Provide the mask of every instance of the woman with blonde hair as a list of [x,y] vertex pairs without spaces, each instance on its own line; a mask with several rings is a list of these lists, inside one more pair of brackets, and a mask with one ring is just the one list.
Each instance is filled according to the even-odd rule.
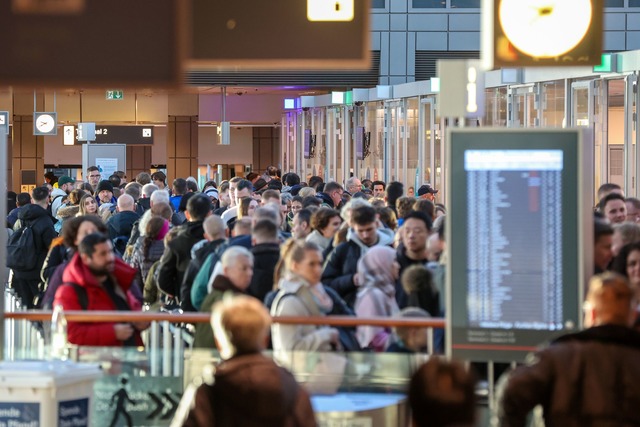
[[80,200],[79,207],[79,211],[77,215],[78,216],[88,215],[89,214],[98,216],[98,206],[96,201],[91,194],[85,194]]

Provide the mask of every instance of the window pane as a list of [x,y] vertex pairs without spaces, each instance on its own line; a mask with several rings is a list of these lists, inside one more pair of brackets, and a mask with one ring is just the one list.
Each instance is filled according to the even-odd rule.
[[605,2],[604,6],[607,7],[624,7],[624,0],[605,0]]
[[445,8],[446,6],[446,0],[412,0],[412,7],[415,8]]
[[371,5],[372,3],[372,8],[377,9],[384,9],[385,7],[385,0],[372,0]]
[[451,7],[454,8],[480,8],[480,0],[451,0]]
[[640,0],[629,0],[629,7],[640,7]]

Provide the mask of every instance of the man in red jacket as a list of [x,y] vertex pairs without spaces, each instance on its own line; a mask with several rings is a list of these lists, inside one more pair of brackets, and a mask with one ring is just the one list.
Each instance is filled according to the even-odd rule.
[[[70,261],[63,274],[63,283],[56,292],[54,306],[60,304],[66,310],[140,311],[141,304],[131,291],[136,271],[114,255],[110,238],[100,233],[94,233],[86,236],[78,246],[78,251]],[[108,322],[100,323],[68,322],[68,340],[72,344],[93,346],[137,346],[142,344],[139,332],[149,326],[147,323],[122,323]]]

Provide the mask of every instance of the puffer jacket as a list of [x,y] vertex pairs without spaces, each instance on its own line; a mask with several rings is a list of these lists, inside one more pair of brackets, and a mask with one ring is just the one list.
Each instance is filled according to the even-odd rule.
[[176,236],[168,244],[161,259],[158,273],[158,286],[164,293],[174,297],[179,298],[181,285],[186,271],[191,260],[191,248],[197,243],[204,238],[203,221],[194,221],[182,225],[180,230]]
[[602,325],[559,338],[547,348],[537,353],[530,365],[517,368],[499,390],[499,415],[502,427],[514,427],[525,426],[527,414],[539,403],[544,409],[545,426],[550,427],[623,427],[640,425],[640,333],[624,326]]

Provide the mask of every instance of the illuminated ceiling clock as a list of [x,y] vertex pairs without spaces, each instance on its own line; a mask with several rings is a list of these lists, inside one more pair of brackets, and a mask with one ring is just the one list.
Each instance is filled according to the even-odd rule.
[[[489,21],[485,19],[483,23],[483,30],[492,33],[490,50],[493,54],[493,66],[567,66],[600,64],[602,49],[602,35],[603,0],[487,0],[492,10],[488,10],[484,3],[483,13],[490,13],[493,19]],[[483,43],[483,51],[487,45]]]
[[34,112],[34,135],[38,136],[45,135],[57,135],[57,113],[53,112]]

